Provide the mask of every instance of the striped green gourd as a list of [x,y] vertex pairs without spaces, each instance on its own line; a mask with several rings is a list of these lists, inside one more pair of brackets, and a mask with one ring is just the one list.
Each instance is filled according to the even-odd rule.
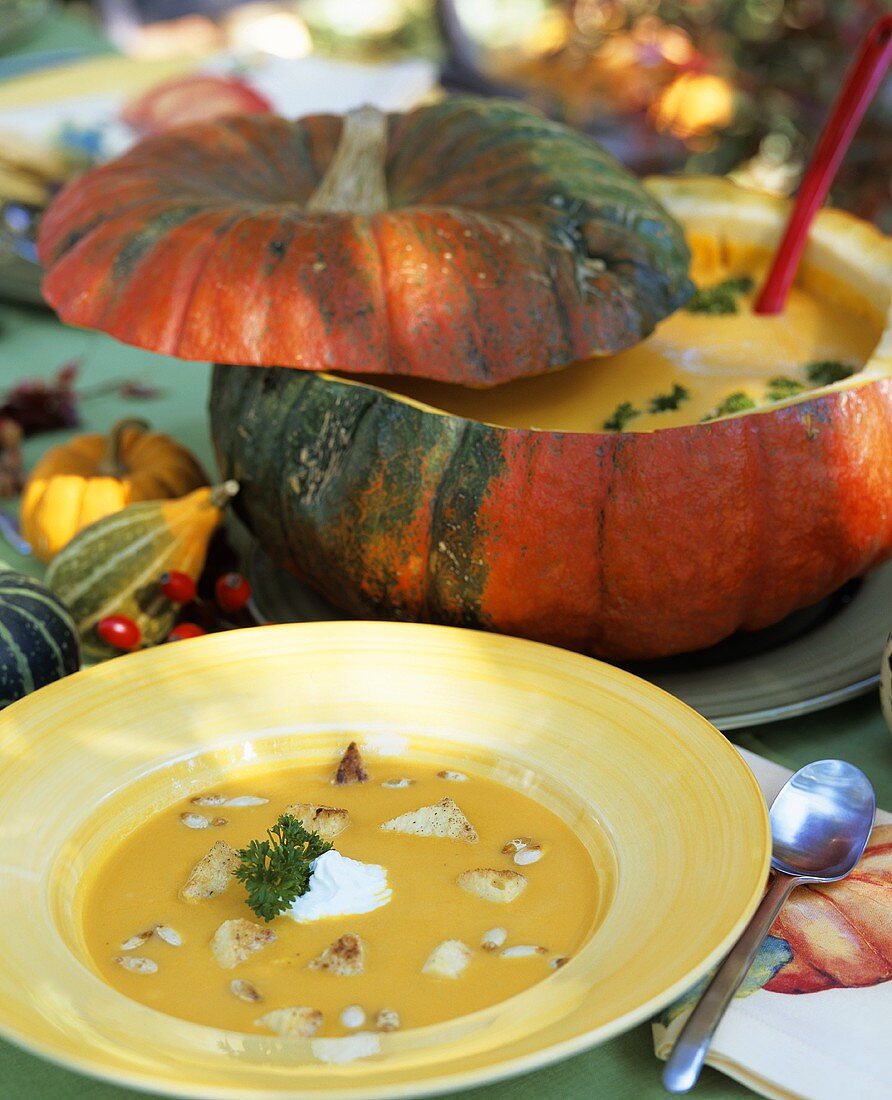
[[238,482],[228,481],[221,486],[200,488],[178,499],[137,502],[100,519],[79,532],[53,559],[46,574],[47,584],[71,612],[86,655],[105,658],[121,653],[100,639],[96,624],[107,615],[126,615],[140,628],[142,645],[152,645],[165,639],[173,624],[177,608],[161,593],[160,578],[166,572],[177,571],[187,573],[196,583],[204,565],[209,541],[223,517],[223,508],[238,490]]
[[44,584],[0,562],[0,709],[42,687],[78,670],[80,666],[80,651],[76,629],[71,616],[62,602]]

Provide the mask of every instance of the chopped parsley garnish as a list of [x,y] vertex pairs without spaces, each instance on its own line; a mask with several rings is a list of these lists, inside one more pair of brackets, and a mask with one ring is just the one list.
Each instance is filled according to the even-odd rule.
[[609,418],[603,422],[603,426],[604,430],[611,431],[622,431],[630,420],[641,415],[641,410],[635,408],[631,402],[621,402],[617,407]]
[[798,380],[784,376],[779,376],[769,380],[768,387],[766,394],[767,399],[771,401],[780,401],[803,392],[806,388],[805,384]]
[[738,297],[749,292],[754,288],[754,281],[746,275],[727,279],[711,287],[701,288],[696,291],[685,307],[688,312],[718,315],[737,313],[739,308]]
[[710,420],[755,408],[757,402],[749,395],[742,391],[737,391],[722,400],[712,413],[703,418],[704,422]]
[[678,384],[674,384],[672,390],[669,394],[664,394],[658,395],[651,399],[648,408],[648,412],[654,413],[677,410],[682,401],[689,399],[691,393],[683,386]]
[[843,380],[853,375],[857,371],[854,366],[835,360],[822,360],[812,362],[806,365],[805,372],[808,380],[819,386],[829,385]]
[[311,862],[331,849],[332,845],[324,841],[317,833],[308,831],[293,815],[282,814],[272,828],[267,831],[268,840],[251,841],[246,848],[239,850],[240,865],[234,871],[235,877],[246,885],[247,903],[257,916],[267,921],[288,910],[296,899],[306,893],[310,886]]

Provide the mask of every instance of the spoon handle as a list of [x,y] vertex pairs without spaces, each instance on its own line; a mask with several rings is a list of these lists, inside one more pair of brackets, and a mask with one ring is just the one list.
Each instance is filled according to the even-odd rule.
[[715,973],[682,1029],[664,1068],[662,1079],[665,1088],[672,1093],[688,1092],[697,1081],[712,1037],[734,994],[744,979],[776,916],[791,891],[804,880],[794,876],[776,873],[760,904],[740,938]]

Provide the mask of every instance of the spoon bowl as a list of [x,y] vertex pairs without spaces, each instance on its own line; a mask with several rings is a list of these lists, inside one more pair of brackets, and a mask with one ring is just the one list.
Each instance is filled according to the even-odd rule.
[[856,767],[841,760],[823,760],[811,763],[795,773],[776,796],[769,815],[772,837],[772,868],[776,873],[746,930],[716,972],[678,1036],[663,1073],[663,1084],[670,1093],[686,1093],[696,1082],[713,1035],[731,999],[747,973],[783,903],[794,888],[804,883],[837,881],[849,875],[860,859],[871,835],[876,807],[875,794],[868,778]]
[[805,881],[832,882],[848,875],[860,859],[869,838],[876,807],[874,791],[868,779],[857,767],[840,760],[821,760],[805,766],[793,775],[775,799],[769,814],[772,838],[772,868]]

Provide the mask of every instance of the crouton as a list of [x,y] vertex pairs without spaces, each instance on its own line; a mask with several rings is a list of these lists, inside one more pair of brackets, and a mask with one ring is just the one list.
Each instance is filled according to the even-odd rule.
[[211,948],[217,962],[222,968],[230,969],[245,961],[268,944],[275,942],[277,938],[276,933],[271,929],[244,919],[230,919],[222,923],[212,938]]
[[309,831],[317,833],[324,841],[331,841],[346,829],[350,824],[350,816],[347,810],[324,805],[305,803],[295,803],[286,807],[284,812],[293,816]]
[[370,778],[366,769],[359,749],[355,741],[351,741],[338,766],[334,781],[335,785],[345,785],[366,782]]
[[355,976],[364,972],[365,945],[361,937],[352,933],[346,933],[323,950],[321,954],[307,965],[309,969],[326,971],[337,976]]
[[212,898],[224,892],[230,883],[233,873],[240,863],[238,852],[224,841],[217,841],[208,853],[195,865],[186,883],[180,892],[180,896],[186,901],[192,903]]
[[431,952],[422,968],[422,973],[452,979],[460,978],[467,967],[473,955],[472,949],[460,940],[451,939],[442,942]]
[[523,874],[509,870],[486,868],[480,868],[466,871],[459,875],[456,881],[460,887],[469,893],[484,900],[499,903],[509,903],[515,900],[525,888],[528,880]]
[[319,1010],[306,1006],[295,1006],[273,1010],[254,1021],[256,1026],[266,1028],[283,1037],[291,1037],[308,1038],[314,1035],[320,1028],[323,1022],[323,1015]]
[[380,1031],[387,1032],[391,1032],[399,1029],[401,1025],[400,1017],[397,1011],[391,1008],[383,1008],[376,1013],[375,1022],[375,1026]]
[[380,829],[423,837],[439,837],[459,840],[469,843],[478,843],[478,834],[456,803],[446,796],[440,802],[405,813],[382,824]]

